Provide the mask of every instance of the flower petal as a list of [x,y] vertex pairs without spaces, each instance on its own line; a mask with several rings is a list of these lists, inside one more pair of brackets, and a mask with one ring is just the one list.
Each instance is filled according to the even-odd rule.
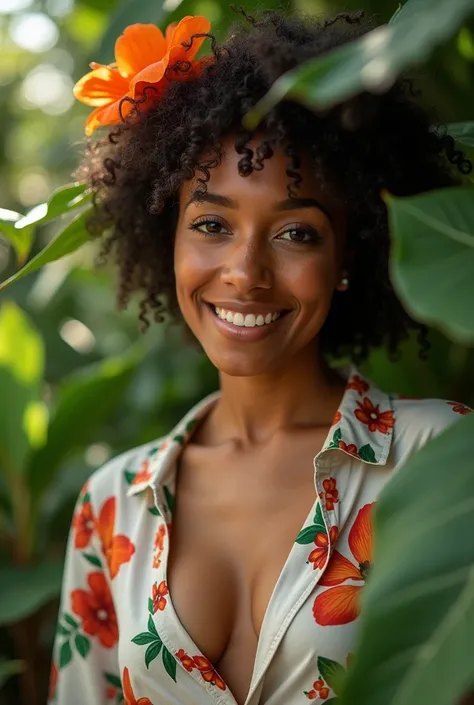
[[134,545],[129,538],[123,535],[118,535],[113,537],[112,546],[108,556],[109,562],[109,567],[112,580],[117,574],[121,565],[129,562],[136,549]]
[[[208,34],[211,28],[211,25],[208,19],[202,16],[187,16],[180,20],[173,33],[170,45],[175,47],[184,43],[188,45],[193,35],[198,34]],[[206,37],[194,38],[189,49],[182,47],[183,53],[182,59],[185,58],[190,61],[195,57]]]
[[354,586],[339,586],[330,588],[317,596],[313,605],[313,615],[316,623],[322,626],[331,626],[347,624],[355,620],[359,613],[359,608],[358,604],[360,593],[362,588]]
[[90,136],[97,128],[104,126],[121,123],[130,113],[135,105],[127,101],[126,100],[122,104],[120,99],[112,104],[94,110],[86,119],[85,128],[86,135]]
[[371,513],[375,503],[371,503],[366,505],[359,510],[355,521],[349,533],[348,542],[352,553],[359,564],[372,561],[372,552],[373,546]]
[[135,705],[136,702],[131,684],[130,676],[129,671],[127,667],[125,667],[123,673],[122,679],[123,691],[126,705]]
[[123,77],[130,78],[148,66],[162,59],[166,51],[166,41],[160,29],[156,26],[152,24],[134,24],[127,27],[122,34],[117,40],[115,46],[115,55],[118,68],[120,73]]
[[168,69],[169,54],[166,54],[163,59],[148,66],[138,73],[131,82],[130,85],[131,92],[134,98],[140,97],[143,92],[144,85],[156,85],[163,81],[167,67]]
[[114,530],[116,507],[116,501],[114,496],[110,496],[104,503],[101,508],[97,522],[97,530],[106,551],[111,546]]
[[334,550],[328,563],[328,565],[321,578],[320,584],[326,586],[331,586],[338,585],[349,579],[362,581],[362,578],[359,569],[350,561],[338,551]]
[[171,46],[173,42],[173,38],[175,31],[176,28],[178,24],[177,22],[173,22],[168,25],[165,31],[165,37],[167,48],[168,50],[170,46]]
[[107,66],[100,66],[82,77],[75,85],[73,89],[73,94],[80,102],[93,107],[100,107],[108,105],[120,98],[128,92],[129,84],[127,80],[121,76],[119,72],[115,69]]

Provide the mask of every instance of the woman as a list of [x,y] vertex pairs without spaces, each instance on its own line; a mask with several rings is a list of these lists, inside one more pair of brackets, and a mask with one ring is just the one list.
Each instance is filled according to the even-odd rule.
[[422,355],[427,348],[425,327],[410,320],[395,297],[388,276],[389,234],[381,189],[404,196],[456,183],[448,157],[462,169],[469,168],[447,138],[431,129],[429,117],[415,104],[410,82],[399,81],[385,96],[362,96],[322,115],[288,101],[276,107],[253,135],[242,130],[241,119],[284,71],[368,31],[361,14],[342,14],[324,22],[289,19],[271,11],[257,20],[246,15],[221,46],[211,37],[211,54],[198,62],[194,56],[210,29],[204,18],[186,18],[163,37],[155,27],[130,26],[116,44],[116,66],[94,68],[76,87],[76,96],[97,107],[86,123],[89,134],[99,125],[114,125],[105,139],[89,147],[78,175],[93,187],[96,206],[94,229],[105,232],[104,252],[114,251],[120,268],[119,303],[124,306],[133,292],[142,291],[141,318],[146,327],[150,311],[160,320],[167,311],[183,321],[220,373],[220,391],[203,400],[164,438],[124,453],[94,474],[79,497],[69,544],[50,696],[61,705],[100,705],[109,701],[143,705],[286,705],[333,698],[331,670],[345,668],[357,634],[359,597],[370,570],[372,555],[371,513],[380,490],[402,462],[467,409],[440,400],[401,400],[380,391],[354,368],[335,370],[328,362],[343,358],[359,364],[375,346],[386,345],[393,356],[410,330],[417,331]]

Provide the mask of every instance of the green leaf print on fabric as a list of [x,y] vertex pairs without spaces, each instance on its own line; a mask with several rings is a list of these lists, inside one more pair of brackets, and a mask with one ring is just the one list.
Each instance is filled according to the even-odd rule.
[[167,486],[164,486],[163,489],[165,496],[167,505],[171,516],[173,516],[175,507],[175,503],[173,495],[172,495]]
[[342,681],[346,672],[343,666],[336,661],[323,657],[319,657],[317,662],[319,671],[322,677],[337,695],[340,693]]
[[169,676],[176,682],[176,675],[177,663],[174,657],[168,650],[164,645],[163,647],[162,658],[165,669]]
[[328,446],[328,448],[338,448],[339,446],[339,442],[342,438],[342,432],[340,428],[334,432],[333,437],[331,441]]
[[182,445],[184,445],[185,441],[185,437],[181,434],[179,434],[173,437],[173,441],[177,442]]
[[363,460],[367,462],[376,463],[376,457],[373,449],[369,443],[365,445],[360,447],[358,453],[359,457]]
[[63,618],[69,625],[75,629],[77,629],[79,625],[79,623],[71,616],[67,613],[64,613]]
[[98,557],[92,554],[88,554],[84,553],[82,555],[88,562],[97,567],[102,567],[102,563]]
[[72,659],[73,654],[71,646],[69,640],[68,640],[63,643],[60,650],[59,661],[59,669],[65,668],[69,664]]
[[84,660],[86,658],[91,646],[90,641],[87,637],[81,634],[77,634],[75,637],[75,646],[78,652]]
[[174,657],[163,644],[154,624],[151,613],[148,620],[148,631],[140,633],[132,639],[133,643],[139,646],[147,646],[144,658],[147,670],[154,659],[155,660],[161,651],[163,665],[169,676],[176,682],[176,661]]
[[159,654],[162,647],[162,640],[156,640],[151,644],[149,645],[146,651],[145,656],[145,663],[148,670],[150,664]]
[[161,516],[159,509],[155,506],[151,506],[153,507],[149,507],[148,510],[153,516]]
[[128,485],[132,485],[134,479],[136,474],[135,472],[127,471],[125,471],[124,474],[126,482]]
[[324,522],[320,501],[318,501],[313,524],[303,528],[295,539],[296,543],[303,545],[310,544],[314,541],[316,534],[320,533],[327,534],[326,526]]
[[122,689],[122,685],[120,677],[113,674],[108,673],[104,673],[104,676],[108,683],[116,688],[120,690]]

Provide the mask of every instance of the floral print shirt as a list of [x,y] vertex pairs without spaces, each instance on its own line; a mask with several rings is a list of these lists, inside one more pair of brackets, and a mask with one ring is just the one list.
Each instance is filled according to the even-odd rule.
[[[94,473],[79,496],[70,533],[50,686],[50,703],[69,705],[237,705],[229,687],[192,640],[177,617],[167,585],[167,561],[173,518],[176,460],[199,418],[208,412],[220,393],[213,393],[194,407],[167,437],[122,454]],[[315,496],[313,506],[296,538],[268,604],[259,639],[253,674],[245,705],[295,705],[309,701],[335,703],[340,675],[346,668],[357,635],[360,594],[370,573],[372,558],[371,514],[378,495],[394,470],[422,445],[469,409],[451,401],[405,399],[384,394],[352,367],[342,402],[323,446],[314,459]]]

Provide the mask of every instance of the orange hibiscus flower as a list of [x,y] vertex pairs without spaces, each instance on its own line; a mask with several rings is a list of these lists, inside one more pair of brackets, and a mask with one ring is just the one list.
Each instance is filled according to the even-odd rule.
[[78,512],[75,515],[73,519],[73,528],[75,532],[74,541],[75,548],[80,549],[84,549],[89,545],[90,539],[94,529],[94,519],[92,509],[92,505],[88,502],[84,502],[80,507]]
[[125,667],[123,673],[122,682],[123,686],[123,690],[125,701],[125,705],[153,705],[149,698],[145,697],[139,698],[138,701],[135,697],[131,684],[130,676],[128,668]]
[[98,636],[101,645],[107,648],[111,648],[118,642],[118,630],[117,619],[110,590],[102,572],[94,572],[89,574],[87,580],[90,590],[76,589],[71,592],[71,607],[73,612],[81,618],[83,623],[82,627],[84,632],[91,636]]
[[326,510],[330,511],[334,510],[334,506],[339,500],[339,492],[338,492],[335,478],[328,478],[323,481],[324,494],[326,506]]
[[[206,35],[210,30],[210,23],[205,17],[186,16],[178,24],[169,25],[164,36],[157,26],[150,24],[135,24],[128,26],[117,40],[115,46],[115,63],[106,65],[91,62],[92,71],[83,76],[75,85],[73,91],[76,98],[87,105],[96,108],[86,119],[86,134],[90,136],[97,127],[119,123],[130,114],[133,107],[132,101],[144,97],[144,88],[152,86],[157,94],[162,92],[171,79],[182,80],[194,75],[198,67],[195,65],[192,72],[184,70],[187,62],[192,62],[206,37],[194,35]],[[125,97],[132,100],[120,103]]]
[[211,664],[208,659],[201,655],[193,656],[193,660],[197,669],[200,671],[201,675],[205,681],[215,685],[222,690],[226,690],[226,685],[222,678],[218,674]]
[[354,411],[356,418],[361,422],[367,425],[370,432],[378,431],[383,434],[387,433],[389,429],[393,428],[394,424],[393,412],[391,410],[380,412],[379,405],[374,406],[369,398],[365,397],[362,402],[357,402],[359,408]]
[[155,582],[152,587],[152,592],[153,610],[155,614],[158,610],[162,611],[165,609],[167,602],[165,596],[169,593],[166,581],[161,581],[159,585]]
[[[368,575],[372,561],[372,550],[373,542],[372,535],[371,512],[375,503],[365,505],[359,511],[355,521],[349,532],[348,541],[350,549],[355,559],[355,564],[345,557],[339,551],[334,550],[326,570],[319,584],[330,588],[316,596],[313,606],[313,615],[316,622],[323,626],[343,625],[354,621],[359,613],[359,602],[360,594]],[[358,581],[363,585],[340,585],[347,580]]]
[[347,388],[355,390],[361,395],[369,390],[369,384],[358,375],[354,375],[348,383]]
[[110,573],[112,579],[115,578],[122,564],[129,562],[132,556],[135,552],[135,546],[126,535],[114,535],[115,518],[116,510],[116,502],[115,497],[110,497],[103,505],[96,523],[97,530],[102,542],[102,549],[106,558]]
[[457,413],[461,415],[466,415],[472,413],[472,410],[468,407],[460,403],[451,401],[446,402],[452,407],[453,412]]
[[338,528],[335,526],[331,526],[329,533],[329,538],[326,533],[318,532],[315,537],[314,541],[316,548],[312,550],[308,558],[309,562],[313,563],[313,569],[323,568],[325,564],[330,544],[334,544],[338,535]]
[[176,656],[181,662],[186,670],[190,672],[196,667],[194,662],[192,658],[181,648],[176,654]]
[[151,478],[152,474],[149,468],[150,466],[150,460],[145,460],[131,482],[131,485],[137,485],[147,481]]

